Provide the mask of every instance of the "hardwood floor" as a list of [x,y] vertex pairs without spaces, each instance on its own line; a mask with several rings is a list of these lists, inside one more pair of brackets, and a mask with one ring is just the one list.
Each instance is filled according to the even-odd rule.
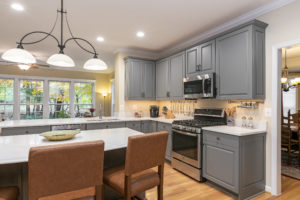
[[[173,169],[172,169],[170,165],[166,163],[165,165],[164,188],[164,200],[232,200],[232,197],[220,191],[209,185],[204,183],[200,183],[192,179]],[[283,192],[281,196],[275,197],[268,193],[267,192],[256,197],[252,199],[255,200],[300,200],[300,181],[290,178],[282,176],[282,190]],[[157,200],[156,192],[156,188],[146,191],[146,198],[149,200]]]

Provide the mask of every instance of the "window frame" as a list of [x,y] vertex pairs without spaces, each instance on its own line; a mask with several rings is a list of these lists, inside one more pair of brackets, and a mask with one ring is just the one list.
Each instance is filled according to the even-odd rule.
[[71,118],[75,118],[75,105],[74,96],[75,92],[74,83],[91,83],[93,84],[92,89],[93,87],[92,94],[92,99],[93,107],[95,107],[95,99],[96,95],[95,86],[96,80],[82,79],[59,78],[50,77],[34,76],[24,76],[14,75],[0,74],[0,79],[10,79],[14,81],[14,91],[13,116],[13,120],[20,120],[20,104],[21,106],[20,99],[20,81],[23,80],[43,81],[43,119],[49,119],[49,104],[50,106],[49,99],[49,81],[71,82],[70,83],[70,87],[69,91],[70,99],[70,116]]
[[[19,103],[18,101],[19,105],[19,119],[21,119],[21,114],[20,109],[22,104],[23,105],[27,105],[26,103],[21,103],[21,97],[20,99],[21,95],[20,93],[21,91],[21,86],[20,88],[21,81],[39,81],[43,82],[43,99],[44,97],[44,90],[45,86],[44,88],[45,81],[40,79],[24,78],[23,79],[19,78],[18,80],[19,84],[18,89],[19,90],[18,97]],[[31,102],[29,105],[42,105],[43,107],[43,113],[44,113],[44,100],[43,101],[43,102],[39,103],[35,103],[31,104]],[[23,120],[31,120],[29,119],[22,119]],[[44,118],[44,114],[43,115],[43,116],[42,120]],[[33,118],[32,120],[34,120]]]
[[15,85],[15,81],[13,77],[0,77],[0,79],[5,80],[12,80],[13,82],[13,88],[12,86],[13,90],[13,103],[0,103],[0,105],[3,105],[4,107],[7,106],[13,106],[13,115],[12,119],[14,119],[15,108],[14,104],[15,100],[15,90],[14,92]]

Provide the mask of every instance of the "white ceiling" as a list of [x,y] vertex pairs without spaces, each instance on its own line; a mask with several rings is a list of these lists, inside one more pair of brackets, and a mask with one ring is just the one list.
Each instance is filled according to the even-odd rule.
[[[114,56],[114,52],[119,49],[135,49],[147,51],[154,53],[159,53],[173,46],[190,38],[205,32],[237,17],[245,13],[275,1],[277,0],[184,0],[65,0],[65,8],[68,12],[68,18],[74,35],[87,39],[96,47],[100,57],[111,67],[113,66]],[[60,6],[60,0],[0,0],[0,25],[1,29],[0,34],[0,53],[10,48],[16,47],[16,43],[25,33],[37,30],[49,31],[56,17],[56,11]],[[45,60],[52,54],[58,52],[55,42],[49,38],[38,45],[25,46],[25,48],[31,51],[41,60]],[[78,68],[82,68],[84,61],[91,57],[90,55],[82,51],[71,42],[64,52],[75,60]],[[15,2],[19,2],[25,7],[25,11],[19,12],[11,9],[10,5]],[[145,37],[141,39],[134,36],[139,29],[145,32]],[[105,42],[97,42],[96,38],[101,35],[105,38]],[[58,36],[58,28],[54,34]],[[31,39],[38,39],[38,36]],[[66,32],[65,37],[69,36]]]

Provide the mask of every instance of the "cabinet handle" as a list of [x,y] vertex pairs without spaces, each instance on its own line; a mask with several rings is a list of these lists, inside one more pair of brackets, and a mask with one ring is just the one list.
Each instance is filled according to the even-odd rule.
[[167,92],[167,97],[170,97],[170,92]]
[[219,142],[220,138],[219,137],[216,138]]

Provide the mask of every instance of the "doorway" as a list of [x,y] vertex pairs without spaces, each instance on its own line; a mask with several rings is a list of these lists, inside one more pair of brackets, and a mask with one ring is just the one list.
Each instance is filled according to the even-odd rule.
[[272,151],[271,158],[271,191],[272,195],[276,195],[277,196],[281,194],[281,164],[282,160],[281,153],[281,114],[283,109],[281,109],[282,89],[281,81],[282,71],[282,50],[285,48],[290,48],[300,44],[300,39],[282,43],[272,46],[272,93],[271,97],[272,101],[272,115],[271,120],[272,124],[271,129],[271,153]]
[[[285,48],[282,49],[282,60],[281,93],[281,175],[300,181],[300,107],[299,109],[300,103],[300,45],[296,45],[291,47]],[[283,179],[283,184],[286,179]]]

